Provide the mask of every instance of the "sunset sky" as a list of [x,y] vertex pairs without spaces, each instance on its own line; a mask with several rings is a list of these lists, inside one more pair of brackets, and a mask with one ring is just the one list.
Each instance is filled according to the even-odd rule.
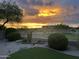
[[[61,23],[68,24],[74,26],[78,26],[79,24],[78,25],[79,21],[79,0],[13,0],[11,1],[16,1],[16,2],[23,10],[24,16],[22,22],[24,23],[28,23],[41,24],[45,24],[43,25],[47,24],[51,25],[52,24]],[[0,0],[1,3],[3,1],[1,0]],[[6,0],[8,1],[10,0]]]

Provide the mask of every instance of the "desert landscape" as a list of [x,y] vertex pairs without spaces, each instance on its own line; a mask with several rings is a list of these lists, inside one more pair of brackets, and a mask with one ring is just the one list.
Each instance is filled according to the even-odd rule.
[[0,59],[79,59],[79,0],[0,0]]

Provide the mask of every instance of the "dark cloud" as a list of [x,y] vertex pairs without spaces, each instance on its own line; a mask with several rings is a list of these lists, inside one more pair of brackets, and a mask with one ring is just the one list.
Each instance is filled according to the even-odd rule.
[[54,1],[52,0],[17,0],[18,2],[23,4],[30,5],[30,4],[33,5],[40,5],[40,6],[45,4],[46,5],[53,5],[54,3]]
[[[25,11],[26,15],[30,16],[34,16],[40,12],[38,10],[33,8],[33,6],[43,6],[43,5],[47,6],[51,6],[52,4],[52,7],[57,5],[61,7],[63,9],[62,13],[63,12],[61,15],[54,17],[42,17],[44,18],[40,17],[34,18],[33,19],[25,20],[27,22],[35,22],[40,23],[38,22],[49,23],[53,22],[51,23],[58,22],[62,22],[63,21],[65,23],[79,23],[79,0],[15,0],[17,3],[17,5],[18,3],[20,7],[21,6],[24,10],[25,8],[26,13]],[[0,0],[1,3],[2,0]],[[6,0],[8,1],[10,0]],[[13,0],[11,0],[13,1],[15,1]],[[27,19],[27,18],[26,17],[26,19]]]
[[34,9],[30,9],[27,13],[29,16],[33,16],[38,14],[39,13],[38,10]]
[[24,10],[26,11],[26,15],[33,16],[37,15],[39,12],[37,9],[29,8]]

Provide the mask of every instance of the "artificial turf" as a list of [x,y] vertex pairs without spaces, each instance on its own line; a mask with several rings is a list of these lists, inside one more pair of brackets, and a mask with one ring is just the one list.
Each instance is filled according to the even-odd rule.
[[72,56],[61,53],[60,53],[56,51],[45,48],[29,48],[31,49],[26,49],[22,50],[10,55],[11,56],[6,59],[79,59],[79,57]]

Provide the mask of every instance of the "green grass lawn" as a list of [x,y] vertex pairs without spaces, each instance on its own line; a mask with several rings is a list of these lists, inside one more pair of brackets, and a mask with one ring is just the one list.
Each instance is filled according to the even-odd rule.
[[66,55],[62,53],[56,52],[56,51],[45,48],[32,48],[28,49],[25,49],[15,53],[11,55],[10,56],[8,59],[79,59],[79,57],[77,57]]

